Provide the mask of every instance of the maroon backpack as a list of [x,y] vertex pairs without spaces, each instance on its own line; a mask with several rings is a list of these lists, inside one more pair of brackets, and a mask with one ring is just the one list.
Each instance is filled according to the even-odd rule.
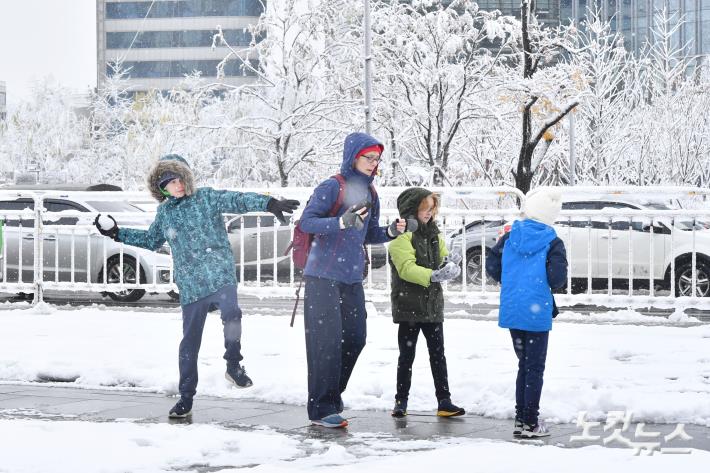
[[[314,234],[303,231],[298,220],[295,223],[293,239],[283,254],[287,255],[290,251],[294,267],[300,270],[304,270],[308,259],[314,238]],[[327,215],[330,217],[335,217],[342,206],[345,194],[345,177],[341,174],[337,174],[331,177],[338,181],[339,187],[338,195],[334,204]],[[300,297],[300,291],[303,281],[302,277],[296,292],[297,299],[295,303],[290,325],[293,326],[295,315]],[[374,205],[377,196],[374,184],[370,184],[370,190]],[[366,259],[365,272],[369,263],[369,255],[365,246],[365,257]]]

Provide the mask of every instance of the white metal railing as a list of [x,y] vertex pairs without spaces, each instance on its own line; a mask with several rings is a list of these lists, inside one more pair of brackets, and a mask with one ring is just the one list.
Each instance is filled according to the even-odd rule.
[[[677,195],[706,198],[710,192],[693,188],[582,188],[572,188],[575,201],[584,201],[584,194],[606,195],[606,200],[620,206],[599,209],[563,210],[556,226],[557,235],[565,242],[569,262],[568,283],[565,293],[556,295],[559,304],[583,303],[616,307],[693,307],[710,308],[710,277],[710,209],[634,209],[621,207],[644,193],[654,197]],[[33,204],[28,209],[0,210],[0,219],[6,221],[0,268],[0,292],[34,292],[36,302],[41,301],[45,290],[112,293],[129,299],[140,291],[164,293],[175,290],[171,256],[119,244],[98,234],[92,222],[97,213],[76,210],[50,211],[44,205],[55,200],[67,200],[81,204],[91,201],[150,202],[146,193],[82,192],[16,192],[0,190],[0,201],[23,199]],[[501,233],[504,225],[522,216],[518,204],[524,197],[513,188],[433,188],[443,195],[443,205],[438,218],[439,226],[451,250],[459,251],[464,257],[461,276],[445,285],[446,297],[472,303],[498,303],[499,288],[487,278],[485,270],[486,255]],[[300,277],[284,250],[292,239],[295,216],[287,226],[278,225],[270,213],[252,213],[226,217],[242,292],[263,296],[291,296]],[[392,277],[385,245],[370,247],[373,266],[365,280],[366,290],[371,297],[388,297]],[[378,192],[382,202],[381,224],[386,225],[399,215],[391,205],[403,188],[379,188]],[[143,221],[142,225],[120,224],[124,226],[146,226],[154,219],[154,212],[109,212],[120,221]],[[279,195],[303,199],[312,189],[278,188]],[[241,189],[265,193],[269,189]]]

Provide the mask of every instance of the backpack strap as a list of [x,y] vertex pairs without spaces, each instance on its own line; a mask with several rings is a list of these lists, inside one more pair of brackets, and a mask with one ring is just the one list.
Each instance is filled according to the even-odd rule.
[[[337,215],[338,212],[342,206],[345,194],[345,188],[346,182],[345,178],[342,174],[338,173],[330,177],[337,180],[339,187],[339,192],[335,203],[331,209],[329,216],[333,217]],[[373,206],[377,199],[378,195],[376,190],[374,184],[370,183],[369,188],[371,195]]]
[[339,173],[331,177],[338,182],[339,186],[339,190],[338,195],[334,204],[329,213],[329,217],[335,217],[339,211],[342,206],[345,194],[345,177]]
[[303,283],[303,279],[302,277],[296,290],[296,299],[292,313],[290,324],[290,328],[294,326],[295,317],[297,309],[300,299],[300,291]]

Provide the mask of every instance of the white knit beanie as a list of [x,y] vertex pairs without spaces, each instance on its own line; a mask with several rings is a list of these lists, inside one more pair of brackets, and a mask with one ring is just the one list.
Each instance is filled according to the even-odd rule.
[[531,191],[526,195],[522,210],[525,217],[552,226],[556,221],[561,209],[562,199],[562,195],[560,190],[552,188],[542,187]]

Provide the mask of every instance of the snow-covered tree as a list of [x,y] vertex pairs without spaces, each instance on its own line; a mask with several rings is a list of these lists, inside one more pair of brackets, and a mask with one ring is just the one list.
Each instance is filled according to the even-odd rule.
[[511,18],[501,17],[498,12],[489,13],[480,11],[474,2],[466,0],[445,1],[433,0],[425,2],[377,2],[373,11],[373,45],[376,81],[374,87],[376,107],[375,118],[397,151],[396,159],[403,160],[408,156],[411,163],[432,169],[434,183],[443,184],[457,143],[462,142],[462,127],[470,121],[495,117],[497,113],[490,98],[500,86],[507,44],[513,35],[514,22]]
[[[542,162],[554,137],[553,127],[578,105],[577,97],[578,91],[574,70],[560,63],[561,53],[572,51],[571,37],[572,29],[568,27],[561,27],[554,29],[542,28],[531,9],[531,0],[521,0],[520,45],[520,66],[523,80],[519,85],[513,84],[521,101],[522,115],[522,130],[520,150],[517,165],[514,173],[516,187],[526,194],[529,190],[535,173]],[[554,64],[554,67],[543,67]],[[536,150],[541,143],[541,148]]]
[[[291,177],[300,170],[300,182],[313,180],[312,166],[332,162],[332,158],[342,146],[342,140],[349,127],[340,121],[340,117],[348,114],[348,109],[357,105],[340,87],[336,87],[333,78],[338,75],[338,64],[333,60],[342,42],[334,35],[338,13],[332,2],[285,0],[280,2],[269,2],[266,11],[252,30],[254,40],[252,49],[258,61],[258,83],[241,88],[238,95],[241,107],[248,111],[248,123],[243,124],[248,147],[271,164],[281,186],[289,185]],[[245,52],[240,56],[246,60]]]
[[580,149],[578,163],[580,174],[584,176],[592,183],[603,185],[612,183],[613,176],[618,176],[625,164],[623,158],[628,154],[632,144],[629,139],[631,112],[639,85],[633,74],[639,69],[633,55],[624,48],[623,39],[619,34],[611,31],[610,24],[602,19],[601,11],[597,8],[590,8],[579,38],[578,51],[572,56],[572,64],[586,83],[577,111],[579,118],[580,142],[584,144]]
[[88,137],[89,129],[88,120],[75,112],[72,94],[60,85],[50,80],[45,80],[35,85],[30,99],[20,104],[7,118],[6,126],[2,132],[3,166],[8,171],[12,170],[21,172],[31,170],[36,171],[41,176],[49,176],[62,181],[71,180],[72,176],[68,172],[74,161],[82,153],[82,148]]

